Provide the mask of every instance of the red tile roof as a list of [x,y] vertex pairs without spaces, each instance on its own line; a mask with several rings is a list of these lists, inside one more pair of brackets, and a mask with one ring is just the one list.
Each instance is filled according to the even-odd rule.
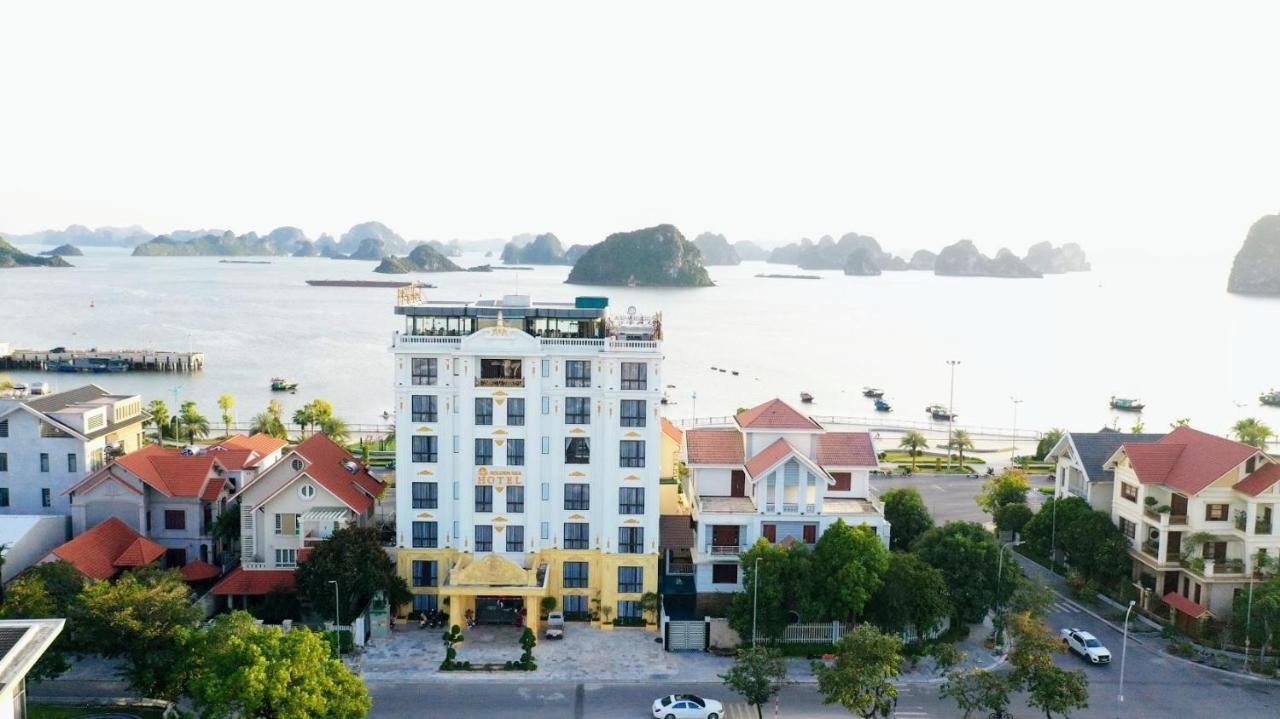
[[166,548],[143,537],[118,518],[112,517],[52,551],[53,555],[72,564],[83,574],[93,579],[106,580],[112,578],[121,568],[142,566],[152,563],[164,555]]
[[816,437],[816,462],[822,466],[863,466],[878,467],[878,461],[870,434],[866,432],[827,432]]
[[1243,480],[1235,485],[1235,489],[1251,496],[1257,496],[1261,493],[1280,481],[1280,464],[1272,463],[1264,464]]
[[743,435],[738,429],[690,429],[685,434],[685,442],[688,464],[718,464],[741,465],[744,461]]
[[[373,497],[379,496],[383,490],[383,484],[377,480],[344,448],[334,442],[325,434],[317,433],[296,447],[295,451],[309,462],[304,472],[353,510],[362,514],[367,512],[373,507]],[[349,471],[344,464],[354,465],[355,471]]]
[[1122,444],[1140,481],[1146,484],[1161,484],[1192,495],[1198,493],[1258,452],[1254,447],[1186,427],[1180,426],[1153,444]]
[[180,571],[186,581],[191,582],[205,581],[216,577],[222,572],[219,568],[207,562],[197,559],[183,566]]
[[752,408],[742,411],[736,415],[736,420],[740,427],[748,429],[798,429],[805,430],[820,429],[819,425],[814,421],[793,408],[782,400],[775,398]]
[[685,515],[664,515],[660,517],[659,534],[659,547],[663,549],[690,549],[696,544],[696,533],[691,516]]
[[1163,601],[1175,609],[1196,619],[1212,613],[1208,608],[1193,601],[1174,592],[1170,592],[1163,597]]
[[252,450],[244,449],[231,449],[216,445],[206,450],[208,454],[215,457],[224,468],[230,471],[242,470],[258,456]]
[[675,425],[663,416],[660,420],[660,425],[663,433],[678,443],[682,440],[682,432],[680,428]]
[[757,476],[775,465],[783,458],[793,453],[803,456],[789,441],[779,438],[747,461],[745,467],[748,474],[753,477]]
[[278,588],[285,591],[295,591],[294,570],[246,570],[241,567],[237,567],[213,587],[211,591],[214,595],[265,595]]
[[169,497],[205,497],[208,483],[217,486],[219,493],[226,480],[218,477],[212,469],[217,455],[182,455],[178,450],[162,448],[156,445],[149,445],[116,460],[115,464],[124,469],[157,491]]
[[234,448],[253,450],[259,457],[265,457],[285,447],[287,442],[264,433],[258,433],[251,436],[237,434],[220,443],[229,449]]

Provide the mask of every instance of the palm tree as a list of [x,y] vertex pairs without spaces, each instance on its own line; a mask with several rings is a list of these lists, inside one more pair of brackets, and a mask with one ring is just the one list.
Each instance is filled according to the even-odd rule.
[[1243,443],[1262,449],[1266,448],[1267,439],[1274,434],[1273,430],[1263,422],[1255,418],[1246,418],[1235,423],[1232,430],[1233,434]]
[[218,399],[217,403],[221,411],[221,418],[224,423],[225,433],[228,437],[230,434],[230,425],[234,418],[231,412],[235,405],[235,399],[233,395],[229,394],[222,394]]
[[967,449],[971,450],[975,448],[974,443],[965,429],[955,429],[952,435],[951,447],[958,450],[960,467],[963,467],[964,451]]
[[149,424],[156,426],[157,442],[163,446],[164,440],[164,428],[169,422],[169,413],[166,405],[163,400],[155,399],[148,403],[147,410],[150,415]]
[[908,448],[911,458],[911,464],[913,473],[916,468],[916,459],[922,449],[928,447],[928,440],[923,434],[917,431],[910,431],[905,434],[900,441],[899,448]]
[[266,434],[279,439],[287,439],[287,430],[279,416],[269,411],[265,411],[255,416],[252,421],[250,428],[250,432],[254,434]]
[[321,420],[318,424],[322,432],[329,436],[332,441],[339,444],[344,444],[348,441],[349,431],[347,424],[341,419],[333,416],[329,416]]
[[305,439],[307,427],[312,425],[317,424],[318,420],[310,403],[296,409],[292,416],[292,422],[300,427],[301,431],[301,436]]
[[182,404],[181,413],[177,419],[181,426],[185,427],[189,437],[189,443],[193,444],[196,436],[204,437],[208,435],[210,428],[209,420],[200,414],[194,401],[187,401]]

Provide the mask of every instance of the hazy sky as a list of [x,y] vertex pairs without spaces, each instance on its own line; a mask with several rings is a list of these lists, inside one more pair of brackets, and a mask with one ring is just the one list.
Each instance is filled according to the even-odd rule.
[[551,230],[567,242],[594,242],[613,231],[672,221],[691,237],[704,229],[774,243],[851,231],[874,235],[888,248],[935,247],[968,236],[986,250],[1076,240],[1095,252],[1108,248],[1233,251],[1259,215],[1280,211],[1280,3],[1032,3],[587,2],[583,3],[205,3],[5,3],[0,14],[0,229],[18,233],[70,224],[141,224],[153,231],[210,226],[264,232],[283,223],[338,234],[357,221],[379,219],[409,238],[491,237]]

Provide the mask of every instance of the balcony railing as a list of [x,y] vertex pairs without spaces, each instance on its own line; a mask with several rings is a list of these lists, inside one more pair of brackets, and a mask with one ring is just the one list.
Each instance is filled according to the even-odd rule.
[[694,575],[694,565],[691,563],[677,563],[673,562],[668,564],[667,569],[667,574],[672,575]]
[[812,503],[805,504],[805,512],[809,514],[816,513],[816,504]]
[[1234,524],[1237,530],[1241,531],[1245,531],[1247,522],[1247,518],[1244,516],[1237,516],[1234,520]]
[[782,513],[799,513],[799,505],[796,503],[783,503],[782,508]]
[[742,554],[746,549],[746,545],[724,545],[708,544],[706,547],[706,553],[712,555],[725,556]]
[[1259,534],[1268,535],[1272,533],[1272,524],[1270,521],[1256,520],[1254,533]]
[[523,378],[489,378],[477,377],[475,380],[475,387],[524,387],[524,382]]
[[1152,540],[1145,540],[1141,546],[1142,551],[1152,557],[1158,557],[1159,551],[1159,545],[1158,541]]
[[765,511],[768,513],[773,513],[777,511],[775,503],[770,502],[765,504]]

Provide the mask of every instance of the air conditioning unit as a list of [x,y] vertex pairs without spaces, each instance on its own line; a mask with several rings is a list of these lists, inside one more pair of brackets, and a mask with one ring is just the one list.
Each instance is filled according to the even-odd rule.
[[1149,529],[1149,540],[1159,540],[1159,531],[1155,529]]

